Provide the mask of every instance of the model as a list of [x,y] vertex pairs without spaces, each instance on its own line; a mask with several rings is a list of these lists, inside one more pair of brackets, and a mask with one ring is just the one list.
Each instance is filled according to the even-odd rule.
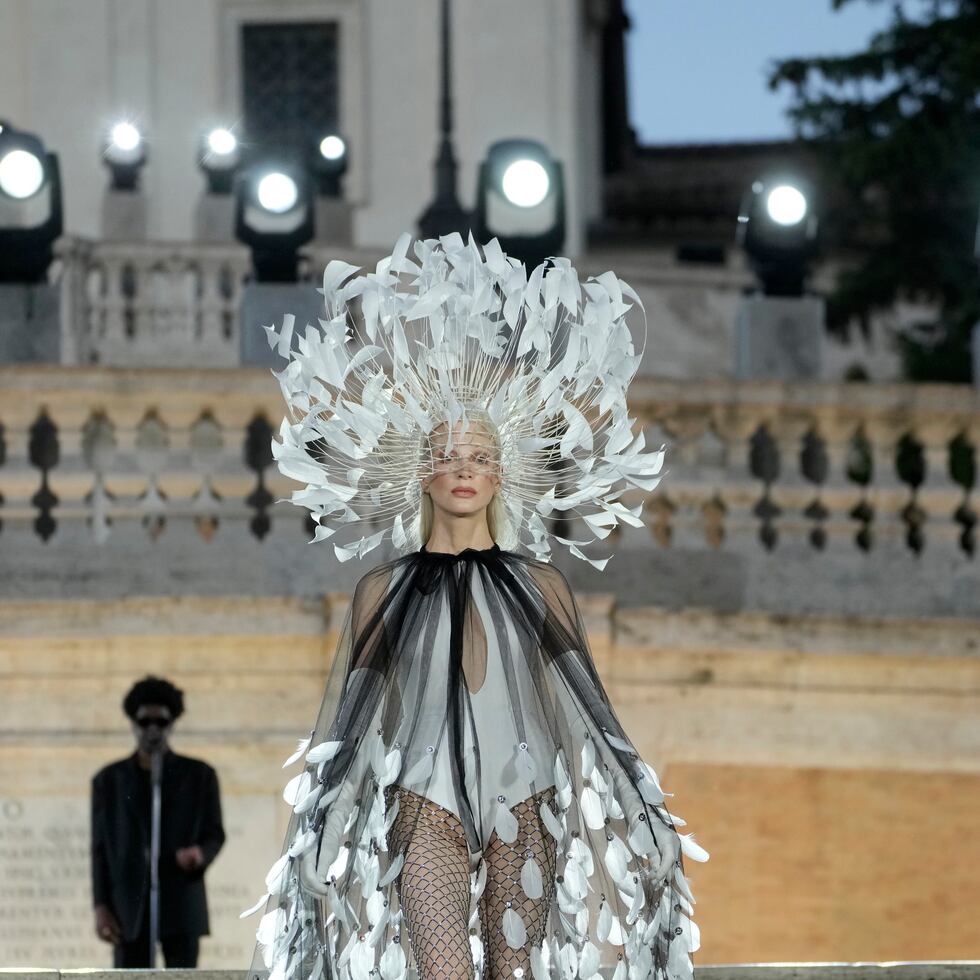
[[[554,259],[529,274],[493,241],[481,247],[455,236],[412,244],[406,235],[371,274],[331,261],[322,280],[327,318],[300,333],[290,318],[269,339],[289,361],[277,375],[290,410],[273,449],[282,472],[306,485],[292,499],[312,511],[316,541],[330,540],[340,561],[363,556],[389,538],[397,554],[362,576],[355,589],[316,726],[286,765],[305,762],[284,793],[293,810],[284,851],[267,876],[256,966],[278,980],[528,977],[690,980],[698,935],[682,856],[705,861],[708,853],[677,828],[654,770],[639,758],[611,707],[591,659],[583,623],[565,577],[550,561],[551,538],[600,569],[608,560],[584,552],[622,520],[638,526],[642,498],[631,508],[618,499],[627,490],[651,491],[662,477],[663,449],[649,453],[627,414],[626,390],[641,361],[625,319],[639,298],[612,273],[581,283],[568,260]],[[545,520],[581,518],[578,538],[558,536]]]

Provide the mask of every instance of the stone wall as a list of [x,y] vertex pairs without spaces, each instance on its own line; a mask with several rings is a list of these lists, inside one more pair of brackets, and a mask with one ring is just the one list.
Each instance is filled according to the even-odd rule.
[[[973,620],[868,619],[616,607],[611,595],[580,596],[596,660],[625,725],[643,756],[657,769],[674,809],[713,856],[707,865],[689,865],[704,942],[697,963],[953,958],[976,956],[975,919],[980,903],[980,847],[973,829],[980,802],[980,671]],[[13,601],[0,604],[0,672],[5,697],[0,736],[0,965],[69,968],[107,963],[109,951],[92,938],[87,868],[87,796],[90,777],[99,766],[132,750],[118,701],[134,679],[149,671],[164,673],[185,689],[189,708],[175,735],[175,748],[213,763],[221,781],[229,841],[208,875],[214,934],[203,945],[202,966],[240,969],[249,963],[255,920],[239,921],[236,914],[260,895],[265,871],[279,851],[287,810],[280,797],[282,761],[312,722],[348,598],[336,592],[321,600],[158,597],[83,601]]]

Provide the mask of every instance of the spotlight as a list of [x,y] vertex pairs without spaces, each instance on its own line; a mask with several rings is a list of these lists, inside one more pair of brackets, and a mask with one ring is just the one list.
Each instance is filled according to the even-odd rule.
[[320,195],[327,197],[339,197],[341,193],[341,179],[347,170],[348,160],[347,143],[341,136],[332,133],[323,137],[317,145],[313,158],[313,169],[317,179],[317,189]]
[[492,143],[480,168],[474,221],[475,231],[481,242],[497,237],[504,251],[519,258],[530,267],[559,252],[563,246],[565,234],[565,197],[562,165],[539,143],[523,138]]
[[0,283],[34,284],[44,282],[53,257],[52,244],[62,233],[63,217],[59,167],[56,155],[47,151],[39,137],[18,131],[6,123],[0,123]]
[[254,272],[257,280],[269,282],[296,282],[298,265],[298,248],[313,238],[314,218],[311,183],[305,170],[297,166],[259,161],[238,173],[235,184],[235,229],[237,238],[251,248]]
[[778,296],[799,296],[803,294],[809,261],[816,252],[818,223],[811,204],[813,194],[805,181],[794,178],[772,177],[755,181],[744,199],[738,220],[737,241],[745,250],[764,294]]
[[110,170],[112,190],[133,192],[138,189],[140,172],[146,161],[145,137],[134,124],[123,120],[112,126],[106,139],[103,157]]
[[232,192],[235,173],[241,162],[241,149],[235,134],[229,129],[220,127],[211,130],[202,137],[199,164],[206,177],[209,193],[219,195],[227,195]]

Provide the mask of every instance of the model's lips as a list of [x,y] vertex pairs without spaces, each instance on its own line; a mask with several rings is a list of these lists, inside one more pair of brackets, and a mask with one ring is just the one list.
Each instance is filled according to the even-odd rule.
[[457,488],[452,491],[452,495],[463,496],[473,496],[477,493],[475,490],[468,488]]

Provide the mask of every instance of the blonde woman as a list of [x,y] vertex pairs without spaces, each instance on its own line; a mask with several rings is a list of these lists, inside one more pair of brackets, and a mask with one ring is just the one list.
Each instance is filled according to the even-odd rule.
[[[372,275],[351,280],[352,268],[328,266],[323,287],[329,321],[290,350],[292,323],[271,338],[292,361],[279,378],[293,411],[275,448],[282,472],[308,483],[293,499],[311,509],[324,541],[373,512],[373,533],[334,550],[341,560],[363,555],[387,534],[400,553],[359,578],[316,726],[290,762],[306,761],[284,793],[294,811],[282,856],[269,873],[255,971],[270,970],[276,980],[535,977],[689,980],[698,936],[682,855],[704,861],[708,856],[690,837],[679,834],[654,771],[639,758],[613,711],[591,658],[583,624],[566,579],[548,558],[543,516],[586,502],[603,515],[588,525],[602,530],[635,513],[618,501],[613,478],[650,490],[657,480],[663,454],[646,454],[625,423],[625,387],[638,361],[625,325],[624,283],[611,279],[581,286],[564,259],[529,276],[490,242],[482,250],[453,238],[416,244],[416,263],[402,241]],[[554,537],[581,558],[586,541]],[[409,275],[416,290],[404,294],[398,273]],[[580,332],[600,329],[602,345]]]

